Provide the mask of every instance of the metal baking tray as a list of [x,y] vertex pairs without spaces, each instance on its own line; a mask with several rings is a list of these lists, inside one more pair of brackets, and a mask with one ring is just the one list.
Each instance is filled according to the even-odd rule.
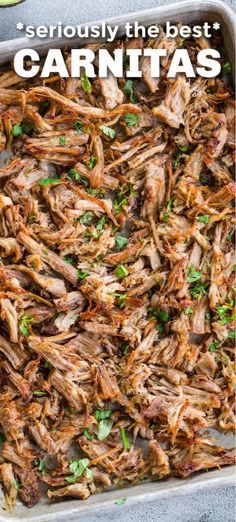
[[[225,468],[202,473],[200,472],[187,479],[169,478],[154,482],[149,482],[120,489],[115,489],[91,496],[86,500],[67,500],[51,504],[45,497],[34,507],[29,509],[18,502],[15,511],[9,515],[3,508],[4,503],[2,490],[0,492],[0,522],[23,522],[65,522],[82,521],[90,517],[111,512],[115,519],[119,520],[120,510],[138,503],[145,503],[157,501],[166,497],[183,496],[189,495],[197,491],[233,486],[235,482],[235,472],[233,467],[225,467]],[[235,36],[234,27],[235,13],[230,7],[220,0],[186,0],[173,4],[154,8],[106,20],[107,25],[119,25],[118,37],[124,35],[124,26],[126,22],[132,23],[136,20],[146,26],[156,23],[163,24],[168,20],[174,23],[180,22],[188,24],[207,21],[211,22],[216,21],[220,23],[224,37],[224,43],[229,59],[234,67],[235,51]],[[42,40],[35,38],[30,40],[25,37],[0,43],[0,65],[13,58],[16,51],[23,48],[33,48],[43,55],[49,48],[70,47],[81,47],[90,40],[74,38],[69,40],[64,38]],[[234,436],[214,433],[217,443],[226,447],[232,447],[234,443]],[[126,503],[122,506],[115,505],[116,499],[126,497]],[[101,19],[85,25],[101,24]]]

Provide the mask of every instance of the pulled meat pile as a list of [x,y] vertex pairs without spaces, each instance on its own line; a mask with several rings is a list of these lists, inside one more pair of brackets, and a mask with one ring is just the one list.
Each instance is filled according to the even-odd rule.
[[229,80],[230,63],[222,61],[222,74],[216,79],[186,79],[184,75],[169,81],[166,77],[171,55],[177,47],[187,46],[193,63],[200,48],[223,45],[218,35],[209,43],[202,38],[195,40],[167,39],[163,31],[158,38],[147,41],[139,39],[117,41],[107,48],[161,47],[168,49],[168,57],[163,59],[160,79],[151,78],[149,57],[142,60],[143,77],[139,80],[86,78],[61,80],[54,75],[40,84],[39,79],[24,82],[10,69],[4,69],[0,76],[0,146],[2,161],[0,172],[0,319],[0,428],[1,436],[0,477],[8,506],[13,506],[17,496],[30,508],[40,499],[40,481],[47,485],[47,495],[52,500],[64,497],[86,498],[113,485],[122,486],[151,478],[155,480],[172,475],[185,478],[194,472],[234,463],[233,451],[217,446],[206,430],[210,427],[226,432],[234,428],[234,379],[233,374],[234,320],[233,193],[233,154],[234,105]]

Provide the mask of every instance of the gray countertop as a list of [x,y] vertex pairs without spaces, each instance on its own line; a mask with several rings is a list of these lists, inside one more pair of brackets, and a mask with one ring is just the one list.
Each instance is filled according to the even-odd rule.
[[[79,24],[120,15],[161,5],[172,4],[174,0],[88,0],[84,1],[80,0],[26,0],[25,2],[13,8],[0,9],[0,40],[6,40],[24,35],[16,29],[16,23],[21,22],[27,25],[54,24],[60,21],[65,24]],[[233,488],[224,488],[214,491],[199,492],[187,497],[174,497],[153,503],[138,506],[134,508],[126,508],[126,506],[120,506],[119,514],[106,514],[102,512],[89,520],[85,519],[81,522],[172,522],[234,522],[235,497]],[[226,4],[234,5],[234,0],[227,0]]]

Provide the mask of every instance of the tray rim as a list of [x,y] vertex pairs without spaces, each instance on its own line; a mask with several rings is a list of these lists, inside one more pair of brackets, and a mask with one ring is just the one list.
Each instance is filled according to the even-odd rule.
[[[101,510],[108,513],[112,511],[120,511],[121,507],[115,505],[115,501],[119,498],[126,496],[127,500],[123,507],[130,507],[138,503],[148,503],[168,496],[189,495],[198,491],[218,489],[224,487],[234,486],[236,482],[235,466],[231,466],[218,470],[213,470],[204,475],[200,473],[186,480],[178,479],[170,479],[131,486],[124,488],[112,490],[97,494],[88,498],[93,499],[92,505],[86,501],[80,502],[76,500],[66,500],[58,503],[41,505],[46,511],[37,514],[37,505],[30,509],[20,505],[20,513],[4,514],[0,513],[0,522],[23,522],[56,522],[67,521],[69,514],[71,522],[76,521],[79,517],[91,515]],[[228,30],[227,36],[233,45],[227,49],[234,63],[235,45],[235,12],[230,6],[221,0],[183,0],[163,6],[141,10],[110,18],[105,20],[107,24],[121,26],[128,21],[131,23],[136,20],[145,25],[149,25],[153,22],[153,18],[162,17],[161,23],[171,17],[174,19],[188,12],[189,17],[196,18],[206,13],[211,16],[215,14],[224,24]],[[74,44],[80,42],[79,38],[68,39],[64,38],[57,38],[53,40],[49,38],[41,40],[37,38],[29,39],[24,37],[0,42],[0,64],[8,61],[18,49],[33,47],[43,53],[49,47],[63,47],[70,47]],[[105,19],[101,19],[80,25],[85,26],[100,25]],[[161,484],[161,488],[154,488],[157,483]],[[88,40],[83,39],[81,43],[85,44]],[[163,483],[167,485],[165,489]]]

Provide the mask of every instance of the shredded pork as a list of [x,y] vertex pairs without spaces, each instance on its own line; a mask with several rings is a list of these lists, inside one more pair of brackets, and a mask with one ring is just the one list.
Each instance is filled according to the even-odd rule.
[[[185,478],[196,471],[233,464],[233,451],[217,446],[206,433],[210,427],[226,432],[234,429],[234,279],[233,146],[234,105],[229,79],[225,73],[214,79],[186,79],[184,75],[168,80],[169,57],[176,47],[186,43],[167,39],[162,30],[161,37],[147,42],[139,40],[117,42],[118,47],[152,46],[168,49],[168,57],[162,61],[160,79],[151,79],[149,57],[142,61],[143,78],[132,80],[112,77],[82,82],[78,79],[60,80],[54,75],[41,86],[38,79],[25,83],[9,69],[0,73],[0,147],[5,155],[0,170],[0,326],[0,478],[8,508],[14,506],[17,497],[30,508],[40,499],[40,481],[46,486],[49,500],[67,497],[82,499],[115,485],[120,486],[138,482],[147,477],[154,480],[174,476]],[[201,42],[188,39],[187,43],[193,62]],[[221,45],[217,34],[217,40],[213,38],[210,47]]]

